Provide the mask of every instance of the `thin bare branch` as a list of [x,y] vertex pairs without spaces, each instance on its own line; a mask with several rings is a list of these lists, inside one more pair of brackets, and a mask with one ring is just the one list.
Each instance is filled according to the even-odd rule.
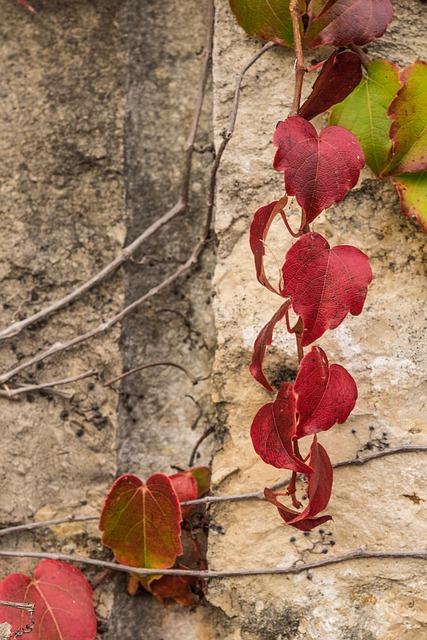
[[71,303],[112,274],[137,251],[146,240],[186,209],[188,203],[192,161],[195,139],[208,77],[212,50],[214,23],[214,5],[213,0],[207,0],[207,30],[199,79],[199,87],[192,121],[189,134],[185,146],[185,154],[184,167],[180,195],[176,204],[153,223],[137,238],[120,252],[113,261],[87,281],[56,302],[23,320],[14,323],[0,332],[0,341],[17,335],[30,326]]
[[[208,199],[208,212],[205,227],[201,239],[197,244],[188,260],[167,278],[125,308],[109,320],[86,332],[66,342],[53,344],[49,349],[18,365],[13,369],[0,375],[0,385],[6,383],[24,370],[56,354],[64,351],[85,341],[103,333],[111,328],[144,302],[159,293],[193,267],[197,262],[209,237],[212,221],[216,176],[221,158],[227,144],[233,133],[237,115],[238,99],[242,79],[247,70],[268,50],[273,47],[275,43],[267,43],[244,67],[237,77],[233,112],[230,119],[229,128],[219,149],[212,167]],[[2,335],[0,332],[0,340]]]
[[211,426],[212,427],[207,428],[204,432],[199,438],[195,444],[191,453],[189,461],[189,467],[191,468],[194,464],[196,455],[199,447],[204,440],[210,435],[215,432],[215,427]]
[[282,575],[297,574],[318,569],[324,567],[350,561],[368,559],[386,559],[427,560],[427,550],[401,551],[370,551],[363,549],[359,549],[353,552],[333,557],[329,557],[317,562],[304,564],[300,563],[281,568],[275,567],[270,568],[266,567],[222,571],[207,571],[172,569],[143,569],[127,566],[122,564],[83,557],[58,553],[50,553],[26,551],[20,551],[0,550],[0,556],[7,557],[26,557],[40,559],[48,559],[88,565],[128,573],[139,576],[156,575],[175,575],[192,576],[204,579],[239,577],[255,575]]
[[68,398],[73,396],[75,392],[60,391],[56,390],[55,387],[79,381],[94,376],[98,373],[94,368],[81,374],[71,377],[59,380],[52,381],[35,385],[23,385],[13,389],[7,388],[3,391],[0,391],[0,397],[4,397],[12,399],[21,394],[37,391],[50,391],[61,395]]
[[113,378],[105,382],[103,386],[108,386],[123,379],[128,376],[148,368],[162,366],[169,366],[177,368],[181,370],[187,377],[193,385],[197,385],[198,380],[187,368],[180,364],[168,361],[148,363],[140,365]]

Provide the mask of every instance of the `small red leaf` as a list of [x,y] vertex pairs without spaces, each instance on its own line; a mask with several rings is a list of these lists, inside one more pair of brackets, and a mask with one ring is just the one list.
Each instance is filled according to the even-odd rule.
[[261,284],[274,293],[279,293],[269,282],[265,274],[263,261],[265,253],[265,243],[268,231],[275,217],[280,214],[283,216],[283,210],[287,203],[288,199],[285,195],[279,201],[275,201],[257,210],[252,221],[250,229],[250,246],[254,256],[257,278]]
[[286,193],[295,197],[305,213],[307,225],[311,222],[325,209],[344,198],[348,190],[355,186],[365,161],[363,152],[355,136],[344,128],[336,126],[327,127],[318,134],[313,125],[300,116],[291,116],[279,124],[274,135],[273,143],[278,147],[273,165],[276,170],[284,171]]
[[277,496],[287,495],[282,493],[275,493],[267,488],[264,491],[265,498],[277,507],[280,515],[285,522],[303,531],[308,531],[330,520],[331,516],[327,515],[319,517],[315,516],[324,510],[329,502],[332,487],[333,477],[332,466],[328,455],[325,450],[317,441],[317,437],[315,435],[311,448],[309,462],[312,467],[314,472],[308,476],[308,486],[307,495],[309,503],[305,509],[300,513],[290,509],[277,500]]
[[345,422],[353,409],[357,398],[357,387],[355,381],[345,368],[337,364],[329,365],[325,352],[319,347],[314,346],[304,357],[300,364],[300,369],[294,385],[295,391],[298,397],[297,404],[297,411],[299,415],[299,421],[297,427],[297,437],[300,438],[330,429],[336,423],[341,424]]
[[170,481],[171,481],[180,502],[185,502],[197,499],[198,495],[198,490],[197,483],[190,470],[169,476]]
[[[94,640],[96,633],[96,619],[92,601],[92,589],[82,574],[78,569],[63,562],[52,560],[44,560],[36,568],[33,579],[21,574],[13,574],[6,577],[0,584],[0,599],[19,603],[30,602],[35,604],[34,618],[35,626],[31,636],[46,640]],[[29,625],[30,620],[27,612],[9,607],[0,606],[0,621],[7,620],[11,625],[14,632]]]
[[299,116],[309,120],[313,118],[317,115],[326,111],[334,105],[344,100],[353,90],[358,85],[362,78],[361,61],[359,56],[353,51],[346,50],[339,52],[335,51],[331,54],[322,67],[319,75],[313,85],[311,94],[301,107],[299,111]]
[[[180,535],[181,511],[177,495],[170,479],[160,473],[150,477],[145,485],[138,477],[129,474],[120,477],[114,484],[107,496],[101,515],[99,527],[103,532],[102,543],[113,550],[116,560],[121,563],[134,567],[159,569],[172,567],[177,556],[182,554]],[[146,587],[151,578],[140,580]]]
[[284,284],[281,295],[290,296],[294,311],[303,318],[304,326],[302,346],[310,345],[327,330],[337,328],[349,311],[353,315],[360,315],[367,293],[367,288],[372,279],[372,273],[367,256],[355,247],[344,245],[331,249],[326,239],[317,233],[307,233],[298,240],[287,253],[285,263],[282,269]]
[[296,434],[296,397],[293,387],[290,383],[284,383],[280,389],[274,402],[264,405],[257,413],[252,423],[251,434],[254,449],[264,462],[278,468],[284,468],[306,474],[312,473],[312,469],[296,456],[293,451],[292,441]]
[[274,390],[265,376],[263,369],[263,363],[267,347],[267,346],[271,345],[273,333],[275,326],[280,320],[282,320],[290,306],[290,302],[288,299],[278,310],[267,324],[263,328],[258,335],[254,344],[254,347],[252,359],[249,369],[252,376],[269,391],[274,392]]
[[346,46],[352,43],[360,47],[383,35],[393,16],[393,9],[391,0],[312,0],[309,4],[308,10],[310,18],[309,24],[305,36],[305,44],[310,49],[327,44],[332,44],[338,47]]

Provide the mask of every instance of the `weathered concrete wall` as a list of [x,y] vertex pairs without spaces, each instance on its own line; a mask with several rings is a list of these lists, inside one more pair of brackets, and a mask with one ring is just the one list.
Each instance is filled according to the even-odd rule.
[[[357,187],[339,204],[320,216],[313,226],[333,244],[353,244],[370,256],[374,278],[362,316],[346,318],[341,326],[318,341],[333,361],[345,365],[358,382],[359,400],[349,422],[321,436],[334,462],[351,459],[365,442],[386,432],[389,445],[426,444],[427,426],[425,419],[427,322],[425,308],[426,238],[414,224],[402,219],[396,194],[389,184],[379,181],[366,169]],[[257,490],[280,479],[284,475],[261,462],[252,449],[249,432],[251,421],[259,407],[271,398],[248,374],[252,345],[258,332],[278,307],[277,299],[257,283],[248,243],[248,229],[254,210],[283,194],[282,176],[271,169],[274,150],[271,140],[277,122],[289,113],[293,91],[293,54],[277,48],[266,53],[244,80],[237,129],[222,163],[218,187],[216,229],[220,240],[215,280],[215,306],[218,341],[214,375],[215,399],[227,408],[229,434],[214,463],[214,476],[220,494],[235,494]],[[423,637],[426,629],[425,567],[416,560],[383,560],[346,563],[316,571],[288,577],[240,578],[213,582],[209,601],[226,612],[235,631],[231,638],[280,640],[414,639]],[[335,556],[360,548],[385,551],[422,549],[427,535],[425,454],[402,454],[372,462],[361,468],[349,467],[336,470],[332,499],[328,511],[335,521],[326,525],[336,544],[328,553]],[[235,569],[289,566],[321,536],[315,529],[308,538],[283,524],[273,505],[249,501],[217,506],[213,519],[224,533],[210,539],[211,569]],[[218,3],[214,71],[214,121],[217,140],[229,117],[235,73],[259,48],[259,43],[241,33],[225,3]],[[425,51],[426,10],[419,2],[396,1],[396,18],[386,38],[370,47],[372,57],[388,56],[405,66]],[[277,326],[273,345],[267,357],[268,372],[279,380],[294,379],[297,362],[294,339]],[[268,240],[279,261],[292,243],[280,227],[273,227]],[[306,563],[324,557],[304,553]],[[277,228],[279,241],[270,240]]]
[[[0,261],[2,326],[35,312],[77,287],[108,263],[123,246],[125,235],[125,193],[123,179],[123,138],[127,67],[124,6],[112,0],[66,2],[59,0],[36,5],[40,12],[36,19],[15,2],[1,2],[0,57],[2,96],[0,123],[0,205],[2,228]],[[76,391],[71,401],[52,394],[30,393],[16,401],[0,398],[2,446],[0,517],[1,526],[64,516],[98,514],[116,471],[115,438],[118,394],[103,387],[101,380],[89,379],[63,387]],[[1,345],[1,372],[5,371],[57,342],[63,342],[97,325],[121,309],[124,297],[123,280],[120,273],[67,308]],[[95,367],[104,379],[121,372],[119,326],[109,334],[68,351],[22,373],[10,382],[11,388],[20,383],[40,383],[73,376]],[[96,522],[88,526],[73,525],[2,540],[3,547],[99,555],[100,551]],[[18,571],[30,573],[37,563],[27,560],[1,561],[1,575]],[[95,593],[106,601],[97,608],[100,619],[108,615],[107,591]]]

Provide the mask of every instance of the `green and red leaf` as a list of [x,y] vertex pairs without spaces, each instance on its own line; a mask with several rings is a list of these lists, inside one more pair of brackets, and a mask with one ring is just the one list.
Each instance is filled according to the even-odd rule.
[[282,493],[275,493],[267,488],[264,491],[265,498],[277,508],[281,517],[286,523],[303,531],[309,531],[316,527],[330,520],[332,516],[326,515],[317,517],[328,505],[330,498],[333,480],[333,472],[331,463],[328,455],[326,451],[317,441],[317,437],[315,435],[310,451],[309,463],[314,472],[308,476],[308,488],[307,493],[308,501],[308,505],[302,512],[298,512],[283,505],[276,497],[286,495]]
[[[19,603],[30,602],[35,604],[34,615],[35,626],[31,636],[43,640],[93,640],[96,636],[96,618],[92,600],[92,588],[78,569],[63,562],[52,560],[43,560],[35,569],[33,578],[20,574],[13,574],[6,577],[0,584],[0,599]],[[28,612],[8,607],[0,606],[0,621],[9,621],[14,632],[29,625]]]
[[343,51],[334,51],[324,63],[318,77],[313,85],[311,93],[299,110],[299,116],[309,120],[313,118],[317,115],[326,111],[335,104],[343,101],[357,86],[361,80],[362,76],[361,63],[360,57],[354,52],[349,50]]
[[300,438],[330,429],[335,423],[344,424],[354,407],[357,399],[357,387],[353,378],[343,366],[336,364],[329,365],[326,354],[320,347],[314,346],[304,357],[301,362],[299,372],[295,381],[294,388],[298,398],[297,403],[297,410],[299,417],[297,428],[297,437]]
[[[230,0],[230,6],[240,26],[251,36],[256,36],[262,40],[267,41],[273,41],[284,46],[293,47],[294,42],[291,15],[288,0]],[[303,0],[299,0],[301,12],[305,12],[305,4]]]
[[282,270],[284,284],[280,294],[290,297],[294,311],[303,318],[304,326],[301,345],[307,346],[316,340],[328,329],[335,329],[349,312],[353,315],[360,315],[367,293],[367,288],[373,278],[368,257],[355,247],[345,245],[331,248],[326,239],[317,233],[306,233],[288,250]]
[[392,177],[392,181],[396,186],[400,198],[402,211],[405,216],[410,219],[416,219],[423,231],[427,233],[427,171],[413,173],[408,173]]
[[284,383],[281,387],[274,402],[264,405],[258,412],[253,421],[251,429],[251,436],[254,448],[263,461],[277,468],[284,468],[306,474],[312,473],[312,469],[294,454],[293,447],[293,440],[296,436],[296,397],[293,387],[290,383]]
[[273,143],[278,147],[273,165],[276,170],[284,172],[285,185],[287,195],[295,196],[305,215],[305,224],[312,222],[323,210],[344,199],[348,190],[355,186],[364,163],[364,156],[356,137],[350,132],[340,127],[327,127],[318,134],[314,126],[302,117],[292,116],[279,124],[274,135]]
[[392,19],[393,15],[393,9],[391,0],[311,0],[308,6],[309,22],[305,35],[305,44],[309,49],[328,44],[332,44],[336,47],[342,47],[351,44],[363,46],[383,35]]
[[409,172],[419,172],[427,169],[427,63],[419,60],[404,69],[400,76],[401,87],[389,108],[388,115],[391,120],[390,137],[393,142],[393,155],[389,166],[383,171],[383,175],[396,175]]
[[[116,560],[121,563],[132,567],[161,569],[172,567],[177,557],[182,554],[181,535],[181,511],[178,498],[170,478],[161,474],[156,474],[150,477],[145,485],[137,476],[128,474],[122,476],[115,482],[107,496],[101,515],[99,527],[103,532],[102,543],[112,549]],[[146,586],[152,578],[140,581]]]
[[376,175],[380,174],[389,163],[392,144],[389,137],[390,121],[387,115],[388,109],[400,86],[398,68],[388,60],[378,60],[371,63],[368,68],[367,73],[355,90],[342,102],[331,109],[330,124],[342,126],[352,132],[357,138],[364,153],[367,164]]

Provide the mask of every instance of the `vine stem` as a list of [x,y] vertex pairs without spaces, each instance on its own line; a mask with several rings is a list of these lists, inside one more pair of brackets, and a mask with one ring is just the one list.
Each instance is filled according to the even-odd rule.
[[307,70],[304,60],[300,28],[299,15],[298,0],[290,0],[290,11],[291,15],[296,58],[295,65],[295,85],[292,108],[289,115],[292,116],[297,116],[299,112],[302,90],[304,76]]
[[[0,529],[0,537],[16,533],[63,524],[70,524],[78,522],[87,522],[99,520],[99,513],[98,515],[78,516],[70,516],[44,521],[22,524]],[[373,453],[362,458],[358,457],[348,460],[336,462],[332,465],[334,469],[349,466],[361,466],[373,460],[397,454],[406,453],[427,453],[427,446],[408,445],[391,449],[387,449]],[[208,496],[191,501],[181,502],[181,506],[210,505],[208,504],[223,502],[234,502],[252,499],[265,501],[263,489],[257,491],[234,495],[224,496]],[[289,483],[290,478],[286,478],[269,487],[273,491],[280,488]]]
[[20,551],[0,550],[0,557],[24,557],[40,559],[47,559],[87,565],[131,574],[136,576],[161,575],[193,576],[198,578],[205,579],[252,576],[257,575],[276,575],[297,574],[307,571],[354,560],[373,559],[414,559],[427,560],[427,550],[406,551],[368,551],[364,549],[358,549],[352,552],[338,556],[326,558],[315,563],[299,564],[295,563],[287,567],[265,567],[235,570],[220,571],[204,570],[160,569],[151,568],[147,569],[136,568],[117,563],[64,554],[26,551]]

